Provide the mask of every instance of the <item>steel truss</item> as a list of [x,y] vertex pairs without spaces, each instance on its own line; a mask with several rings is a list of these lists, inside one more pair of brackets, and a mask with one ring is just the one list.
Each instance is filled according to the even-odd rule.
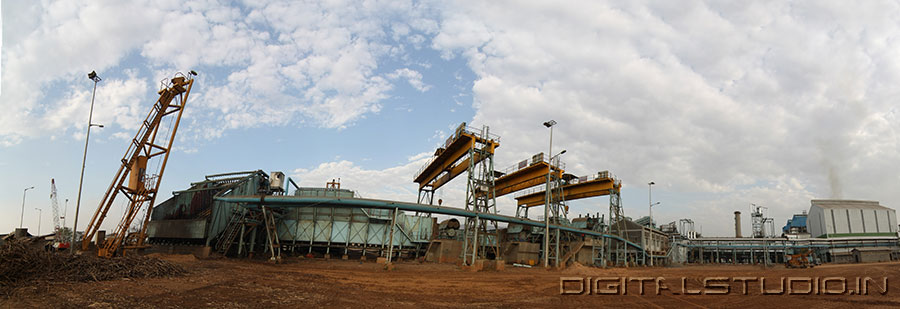
[[[496,202],[493,151],[489,135],[489,126],[483,126],[479,137],[469,150],[469,162],[467,182],[466,205],[465,209],[473,212],[497,214]],[[484,220],[478,217],[465,219],[463,257],[463,263],[469,265],[474,264],[476,259],[484,259],[491,255],[495,258],[500,258],[498,227],[497,222],[492,220]]]

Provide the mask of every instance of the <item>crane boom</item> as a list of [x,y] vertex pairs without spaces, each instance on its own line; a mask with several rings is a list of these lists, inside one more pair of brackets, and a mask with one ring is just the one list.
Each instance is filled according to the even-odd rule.
[[[153,206],[162,177],[185,105],[191,90],[196,72],[192,71],[187,75],[178,73],[170,80],[162,80],[158,99],[151,109],[126,151],[119,168],[85,231],[82,241],[82,250],[88,250],[90,241],[96,234],[114,202],[119,198],[125,205],[125,213],[113,232],[112,237],[99,244],[98,255],[104,257],[112,257],[122,249],[122,255],[125,249],[142,248],[151,211],[147,211],[134,241],[125,245],[129,229],[145,204]],[[172,128],[161,128],[164,118],[172,121]]]
[[55,237],[58,241],[60,238],[60,219],[58,203],[57,191],[55,183],[55,179],[51,178],[51,192],[50,196],[52,213],[53,217]]

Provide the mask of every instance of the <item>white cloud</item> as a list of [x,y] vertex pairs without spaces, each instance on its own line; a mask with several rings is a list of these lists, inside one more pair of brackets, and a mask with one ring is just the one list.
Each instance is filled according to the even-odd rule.
[[[25,137],[45,134],[48,129],[35,127],[20,131],[22,124],[47,117],[70,122],[56,126],[75,126],[76,122],[46,112],[48,99],[41,90],[52,84],[82,88],[84,71],[96,70],[106,77],[105,70],[119,71],[137,65],[154,73],[151,80],[165,77],[175,71],[198,70],[201,74],[219,72],[208,78],[201,75],[195,95],[194,112],[204,116],[192,118],[192,126],[184,136],[189,139],[221,137],[225,130],[264,126],[282,126],[296,122],[328,128],[344,128],[369,114],[378,113],[393,86],[385,73],[379,73],[380,60],[392,57],[406,58],[403,46],[391,47],[392,39],[408,44],[423,44],[422,35],[437,31],[436,22],[430,20],[428,8],[406,2],[367,2],[363,4],[275,1],[238,4],[214,1],[168,2],[135,2],[111,4],[56,1],[33,6],[9,5],[13,9],[29,17],[4,29],[16,35],[7,37],[3,57],[3,87],[2,102],[19,102],[0,118],[0,142],[6,145],[15,144]],[[417,89],[428,89],[416,76],[403,76]],[[80,94],[61,99],[67,104],[84,97]],[[385,32],[395,24],[393,35]]]
[[420,72],[406,68],[396,69],[392,74],[388,74],[388,78],[392,79],[396,79],[401,78],[406,79],[409,84],[414,88],[420,92],[426,92],[432,87],[422,82],[422,75]]
[[[896,6],[825,3],[803,4],[790,3],[690,4],[628,2],[616,4],[597,2],[566,4],[475,2],[444,7],[440,31],[432,41],[445,57],[463,56],[477,76],[473,89],[476,112],[473,122],[488,124],[503,137],[503,146],[498,152],[498,162],[512,162],[546,149],[547,130],[539,124],[549,118],[559,121],[554,134],[554,147],[569,149],[565,157],[572,172],[582,174],[608,169],[622,177],[628,188],[652,179],[676,194],[717,196],[712,200],[681,200],[671,216],[690,217],[703,222],[722,222],[732,210],[752,202],[767,204],[782,218],[808,206],[808,198],[835,195],[851,198],[876,199],[889,206],[900,207],[900,194],[889,187],[898,180],[896,171],[883,168],[900,158],[895,145],[898,138],[892,99],[898,71],[897,41],[888,39],[900,34],[891,17],[899,12]],[[724,235],[731,231],[725,223],[711,231]],[[799,183],[801,188],[785,188],[784,183]]]
[[[132,49],[151,37],[162,16],[159,10],[148,8],[137,2],[119,3],[102,3],[70,1],[45,2],[43,8],[31,6],[16,12],[26,14],[20,16],[7,9],[6,16],[19,16],[4,23],[4,32],[16,34],[6,37],[3,52],[2,82],[4,91],[1,96],[7,112],[0,115],[0,140],[7,144],[15,143],[23,138],[44,132],[41,127],[28,125],[43,117],[40,113],[46,108],[39,103],[46,98],[44,94],[51,82],[78,80],[70,85],[85,86],[85,74],[93,69],[100,70],[114,66]],[[32,19],[22,23],[14,23],[19,19]]]
[[[145,98],[150,94],[148,82],[139,78],[133,73],[129,73],[127,79],[114,79],[104,80],[98,83],[93,114],[92,123],[105,125],[103,130],[108,132],[113,129],[111,137],[130,139],[145,118],[148,111],[145,107],[147,103]],[[70,86],[63,98],[50,104],[37,122],[41,126],[28,126],[33,130],[45,130],[51,133],[52,138],[58,137],[57,132],[63,132],[62,136],[67,136],[66,132],[70,132],[72,137],[79,140],[84,139],[84,131],[90,111],[90,105],[93,88],[87,89],[80,89]]]
[[[98,112],[97,119],[126,129],[144,114],[150,83],[176,70],[202,68],[192,106],[185,116],[191,129],[178,136],[187,140],[220,138],[230,129],[298,124],[341,129],[384,109],[395,83],[402,80],[423,93],[430,89],[408,56],[410,51],[431,47],[445,59],[462,58],[475,75],[472,100],[476,113],[470,123],[487,124],[504,139],[495,161],[501,167],[546,150],[547,129],[539,124],[551,117],[559,122],[554,132],[554,149],[565,149],[569,170],[580,175],[608,169],[624,179],[627,190],[654,179],[662,192],[685,197],[671,203],[672,217],[691,217],[700,222],[718,222],[750,202],[769,205],[779,217],[806,207],[808,198],[834,196],[879,200],[886,205],[900,208],[900,193],[891,187],[900,179],[892,168],[900,157],[895,85],[900,79],[900,28],[896,28],[897,4],[826,2],[790,3],[490,2],[444,3],[379,2],[249,2],[240,6],[209,1],[105,3],[62,1],[4,4],[2,104],[6,111],[0,115],[0,145],[12,145],[26,138],[62,129],[58,136],[80,136],[88,95],[84,72],[129,69],[123,59],[138,58],[136,71],[102,81],[98,94],[108,108]],[[418,168],[416,155],[408,164],[384,170],[370,170],[343,160],[294,173],[316,185],[335,176],[373,197],[408,199],[416,193],[408,180]],[[730,233],[728,224],[715,225],[705,232]],[[464,191],[447,194],[447,199],[464,198]],[[384,66],[389,61],[404,63],[400,68]],[[465,94],[452,99],[468,104]]]
[[[417,192],[412,180],[413,176],[418,170],[423,165],[430,159],[430,153],[423,153],[410,157],[406,163],[381,170],[374,170],[366,169],[346,160],[322,163],[312,169],[295,169],[290,175],[300,186],[317,187],[324,187],[326,182],[340,178],[342,187],[356,191],[365,198],[385,199],[416,202]],[[465,191],[459,200],[464,201]]]

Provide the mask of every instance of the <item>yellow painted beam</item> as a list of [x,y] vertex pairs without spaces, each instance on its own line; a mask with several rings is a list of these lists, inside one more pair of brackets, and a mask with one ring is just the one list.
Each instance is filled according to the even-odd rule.
[[[466,159],[453,166],[449,168],[448,172],[442,176],[435,179],[431,185],[433,190],[435,190],[461,174],[467,171],[470,164],[471,157]],[[489,144],[487,149],[489,153],[493,154],[494,150],[498,145],[494,143]],[[479,163],[485,159],[482,155],[476,153],[475,156],[476,161],[475,164]]]
[[414,181],[419,184],[420,189],[433,181],[442,173],[448,170],[454,163],[467,154],[469,150],[475,143],[473,136],[466,134],[461,134],[461,136],[456,140],[442,153],[433,161],[429,165]]
[[[521,169],[520,169],[498,178],[495,181],[495,188],[496,196],[501,196],[542,184],[546,184],[548,165],[546,162],[540,162]],[[558,169],[553,169],[554,177],[561,177],[563,171]]]
[[[567,201],[585,198],[607,195],[619,188],[614,187],[614,182],[612,178],[606,178],[602,179],[597,179],[585,182],[563,186],[563,199]],[[531,207],[543,205],[545,200],[545,191],[541,191],[515,198],[519,206]]]

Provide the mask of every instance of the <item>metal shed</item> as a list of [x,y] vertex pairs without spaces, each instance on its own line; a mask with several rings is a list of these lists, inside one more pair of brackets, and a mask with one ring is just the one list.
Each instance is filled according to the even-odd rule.
[[891,252],[890,248],[870,247],[872,248],[856,248],[852,250],[854,262],[858,263],[881,262],[891,261]]
[[812,200],[807,220],[807,229],[812,237],[830,238],[835,237],[876,236],[897,236],[897,222],[895,210],[881,205],[876,201],[842,200]]

